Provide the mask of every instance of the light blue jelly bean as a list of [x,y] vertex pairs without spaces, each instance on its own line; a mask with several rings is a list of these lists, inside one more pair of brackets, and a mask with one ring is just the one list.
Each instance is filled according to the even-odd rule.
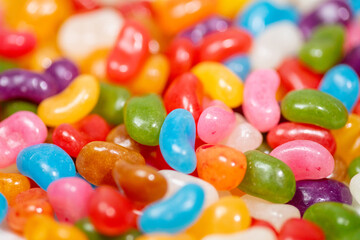
[[8,205],[7,200],[3,194],[1,192],[0,195],[0,223],[2,223],[6,216],[8,209]]
[[355,71],[349,66],[344,64],[341,64],[334,67],[327,72],[323,78],[319,86],[319,90],[323,92],[327,93],[335,97],[341,101],[345,106],[350,113],[355,105],[359,97],[359,79]]
[[353,14],[358,15],[360,15],[360,1],[358,0],[348,0],[350,4],[350,6],[353,12]]
[[180,172],[188,174],[193,172],[196,168],[197,163],[196,160],[196,155],[194,149],[196,133],[195,121],[191,113],[184,109],[175,109],[167,116],[162,126],[160,133],[159,143],[161,152],[166,162],[174,169]]
[[180,189],[174,195],[167,199],[155,203],[144,209],[143,214],[138,221],[138,225],[143,233],[176,233],[182,231],[194,222],[201,213],[205,197],[204,190],[199,185],[193,184],[188,184]]
[[20,173],[30,178],[36,182],[42,189],[47,190],[47,187],[54,181],[66,177],[76,177],[76,170],[75,165],[71,157],[63,150],[59,147],[53,144],[48,144],[44,143],[31,146],[24,149],[18,154],[16,162],[17,163],[17,167]]
[[267,26],[273,23],[281,21],[289,21],[297,24],[299,20],[299,15],[297,11],[293,7],[289,6],[278,6],[270,1],[258,1],[250,5],[245,11],[240,13],[235,22],[235,24],[246,29],[255,36],[257,36],[266,29]]
[[250,61],[248,56],[244,55],[237,55],[239,56],[235,56],[228,59],[224,62],[224,65],[232,71],[244,82],[251,69]]

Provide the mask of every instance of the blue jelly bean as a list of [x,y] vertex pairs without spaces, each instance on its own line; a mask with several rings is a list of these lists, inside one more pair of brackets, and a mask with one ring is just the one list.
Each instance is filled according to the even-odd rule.
[[53,144],[48,144],[44,143],[31,146],[24,149],[18,154],[16,162],[17,163],[17,167],[20,173],[30,178],[36,182],[42,189],[46,190],[49,185],[54,181],[66,177],[76,177],[76,172],[75,165],[71,157],[63,150],[59,147]]
[[174,169],[180,172],[188,174],[193,172],[196,168],[196,155],[194,149],[196,133],[195,121],[192,115],[189,111],[182,109],[175,109],[167,116],[162,126],[160,133],[159,143],[161,152],[166,162]]
[[266,27],[273,23],[281,21],[289,21],[297,24],[299,20],[299,15],[297,11],[293,7],[289,6],[278,6],[270,1],[259,1],[252,4],[243,12],[239,15],[235,21],[237,25],[246,29],[255,36],[257,36],[266,29]]
[[350,4],[350,6],[352,10],[353,14],[360,15],[360,1],[358,0],[348,0]]
[[7,200],[3,194],[1,192],[0,195],[0,223],[2,223],[6,216],[8,209],[8,205]]
[[232,71],[239,77],[240,77],[243,82],[244,82],[251,69],[250,61],[248,56],[244,55],[237,55],[239,56],[235,56],[228,59],[224,62],[224,65]]
[[323,78],[319,86],[319,90],[329,94],[339,99],[345,106],[350,113],[355,105],[359,97],[359,79],[355,71],[349,66],[344,64],[341,64],[334,67],[327,72]]
[[176,233],[182,231],[194,222],[201,213],[204,202],[204,196],[205,198],[204,190],[199,185],[193,184],[188,184],[182,188],[169,198],[155,203],[144,209],[143,214],[139,219],[138,225],[143,233],[152,233],[156,232],[165,233]]

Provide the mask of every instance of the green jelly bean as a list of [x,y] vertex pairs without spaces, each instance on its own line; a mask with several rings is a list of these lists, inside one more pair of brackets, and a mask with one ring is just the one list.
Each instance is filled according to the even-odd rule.
[[294,175],[292,171],[285,163],[278,159],[256,150],[252,150],[245,153],[247,161],[247,167],[244,179],[238,187],[239,189],[248,194],[276,203],[285,203],[291,200],[295,194],[296,184]]
[[4,119],[19,111],[30,111],[34,113],[38,112],[37,111],[37,106],[36,104],[20,100],[12,100],[10,101],[2,102],[1,105],[1,119]]
[[[348,205],[335,202],[322,202],[314,204],[307,209],[304,214],[303,218],[312,222],[316,224],[321,227],[325,234],[327,240],[351,239],[353,238],[347,238],[355,231],[359,230],[360,224],[360,216],[352,207]],[[352,239],[360,239],[360,235],[355,238]]]
[[141,232],[138,231],[134,229],[131,229],[129,230],[125,233],[121,235],[116,237],[109,238],[106,240],[134,240],[138,237],[142,235]]
[[122,87],[113,85],[106,83],[101,83],[100,88],[100,96],[98,102],[93,111],[93,112],[103,117],[109,124],[118,125],[124,122],[123,112],[126,101],[131,97],[130,92],[126,89]]
[[10,69],[17,68],[18,66],[14,63],[10,61],[2,59],[0,59],[0,73]]
[[166,117],[166,112],[165,108],[161,99],[158,95],[154,94],[150,94],[145,96],[139,97],[134,97],[129,100],[125,106],[124,114],[125,126],[127,130],[130,137],[141,144],[151,146],[155,146],[159,144],[159,136],[161,127]]
[[360,156],[358,157],[357,157],[353,160],[351,162],[348,168],[348,174],[350,178],[351,178],[357,174],[360,173]]
[[305,44],[303,46],[299,54],[300,60],[307,66],[316,72],[324,73],[339,62],[341,61],[342,57],[343,46],[345,37],[345,31],[343,26],[337,25],[326,25],[318,28],[313,34],[310,40]]
[[346,124],[348,116],[347,110],[340,100],[326,93],[320,91],[309,89],[304,89],[302,90],[292,91],[286,95],[281,104],[281,111],[283,116],[290,121],[303,123],[307,123],[319,126],[328,129],[337,129],[341,128]]

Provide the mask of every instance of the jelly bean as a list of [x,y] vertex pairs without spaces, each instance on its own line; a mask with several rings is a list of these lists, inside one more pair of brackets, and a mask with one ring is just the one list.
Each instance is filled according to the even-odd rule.
[[142,232],[149,233],[157,232],[172,233],[176,233],[185,229],[197,219],[201,212],[204,201],[204,190],[199,186],[195,184],[187,184],[179,190],[172,196],[164,200],[155,203],[145,208],[138,221],[138,224]]
[[67,153],[57,146],[52,144],[47,144],[39,144],[25,148],[18,155],[16,161],[17,167],[22,174],[32,179],[42,188],[46,190],[51,183],[56,180],[66,177],[71,177],[75,176],[75,166],[71,158]]
[[139,23],[130,21],[126,21],[123,26],[116,41],[115,46],[108,56],[107,65],[106,64],[107,75],[110,80],[116,83],[126,83],[130,81],[139,71],[143,66],[145,62],[149,55],[149,49],[150,36],[146,29],[141,25]]
[[79,62],[79,66],[81,70],[82,73],[93,75],[99,79],[106,79],[106,65],[107,57],[110,51],[111,50],[107,48],[104,48],[93,51],[90,55],[83,59]]
[[245,153],[247,161],[247,167],[244,179],[238,187],[242,191],[248,194],[276,203],[284,203],[289,201],[294,196],[295,190],[295,178],[293,173],[287,165],[280,160],[256,150],[252,150]]
[[360,223],[360,217],[354,209],[347,205],[333,202],[324,202],[315,204],[308,208],[304,215],[304,219],[308,220],[318,225],[324,231],[326,238],[330,240],[341,239],[350,239],[345,236],[357,230]]
[[23,62],[22,64],[24,67],[34,71],[43,71],[49,67],[52,63],[53,62],[61,57],[62,57],[59,50],[58,49],[55,41],[49,41],[51,42],[41,44],[34,50],[30,54],[23,58]]
[[273,24],[270,26],[261,34],[258,37],[254,42],[252,50],[249,56],[250,58],[251,65],[253,69],[276,68],[281,64],[283,60],[294,55],[297,55],[303,44],[303,39],[301,33],[298,29],[297,26],[292,23],[286,21]]
[[195,238],[190,235],[182,233],[174,235],[172,234],[150,234],[144,235],[136,239],[139,240],[195,240]]
[[106,141],[109,142],[114,143],[121,146],[134,151],[140,152],[140,144],[135,141],[129,136],[127,132],[124,124],[121,124],[114,128],[110,131],[106,138]]
[[285,89],[289,91],[296,90],[304,89],[308,88],[317,89],[322,78],[322,75],[313,72],[305,66],[296,58],[290,58],[284,60],[278,68],[277,70],[281,80],[281,84],[285,87]]
[[223,102],[228,106],[232,108],[240,106],[243,100],[243,85],[240,79],[233,72],[228,69],[223,65],[219,63],[211,62],[202,62],[197,65],[191,70],[199,79],[202,83],[204,87],[204,92],[214,99],[219,100]]
[[195,48],[190,40],[189,40],[185,38],[175,38],[169,45],[166,54],[168,58],[170,67],[170,79],[172,79],[190,70],[193,65],[194,61]]
[[251,36],[244,30],[240,28],[230,28],[222,32],[215,32],[205,36],[201,42],[197,52],[198,54],[197,59],[200,61],[216,61],[220,62],[236,54],[247,53],[252,45]]
[[350,67],[346,65],[337,65],[331,69],[326,73],[319,86],[319,90],[329,94],[337,98],[342,102],[350,113],[355,106],[355,105],[359,97],[359,78],[354,70]]
[[272,148],[270,147],[266,141],[265,141],[255,150],[257,150],[261,152],[266,154],[270,154],[270,153],[272,150]]
[[76,177],[70,177],[68,178],[63,178],[55,181],[50,184],[47,190],[47,194],[50,202],[59,221],[64,222],[73,223],[78,220],[88,215],[89,200],[93,191],[91,185],[84,180]]
[[0,42],[2,43],[0,47],[0,56],[8,58],[15,58],[23,56],[30,52],[35,48],[36,44],[36,40],[33,34],[25,32],[21,32],[11,31],[3,29],[0,29]]
[[244,82],[249,73],[251,69],[251,66],[249,57],[246,55],[238,55],[227,59],[224,61],[224,65],[231,70]]
[[1,59],[0,57],[0,73],[1,73],[7,70],[16,68],[18,67],[17,63],[10,61],[6,59]]
[[224,1],[219,1],[217,5],[216,12],[218,14],[224,16],[228,18],[233,19],[238,12],[240,12],[247,3],[252,1],[245,0],[239,1],[222,0]]
[[165,194],[167,190],[167,181],[162,175],[158,173],[156,169],[152,167],[144,165],[138,165],[126,162],[127,161],[117,161],[112,171],[113,177],[119,188],[130,200],[143,203],[148,203],[153,202],[162,198]]
[[330,25],[326,26],[322,26],[316,29],[316,30],[312,35],[309,41],[303,45],[300,51],[299,56],[301,62],[314,71],[320,73],[324,73],[332,67],[341,60],[344,40],[344,36],[345,32],[343,27],[338,25]]
[[218,190],[230,190],[236,188],[240,184],[244,177],[247,167],[245,155],[241,152],[229,147],[220,145],[202,145],[196,150],[197,164],[197,171],[200,178],[210,183]]
[[75,60],[83,59],[91,54],[94,50],[105,48],[109,48],[114,45],[118,33],[122,28],[124,24],[123,18],[116,10],[108,8],[104,8],[85,13],[74,15],[68,18],[62,25],[57,36],[57,41],[63,54],[69,58]]
[[55,79],[58,86],[58,92],[60,92],[66,88],[79,74],[79,71],[77,67],[74,63],[67,59],[63,58],[53,62],[45,71],[45,73],[49,75],[54,79]]
[[242,199],[246,205],[249,210],[251,216],[254,218],[269,222],[278,232],[286,221],[292,218],[300,218],[300,214],[299,210],[295,207],[287,204],[274,204],[269,202],[249,195],[242,196]]
[[250,214],[244,202],[241,198],[232,196],[222,198],[204,210],[202,214],[195,224],[190,227],[186,232],[192,235],[198,239],[202,239],[201,238],[211,234],[229,234],[238,232],[247,229],[250,225],[251,219]]
[[76,160],[76,166],[77,170],[81,176],[91,183],[95,185],[101,185],[103,184],[116,186],[114,180],[112,176],[112,171],[117,160],[125,161],[136,164],[140,164],[144,165],[145,161],[143,157],[137,152],[128,149],[115,144],[106,142],[95,141],[89,143],[83,147],[78,156]]
[[134,225],[135,221],[135,216],[133,212],[133,207],[130,201],[117,191],[115,188],[107,186],[101,186],[96,189],[95,192],[90,199],[89,206],[89,217],[91,222],[94,226],[96,230],[105,235],[111,236],[115,236],[123,233],[130,229]]
[[360,33],[360,24],[355,21],[354,21],[347,25],[346,30],[346,36],[344,46],[345,53],[347,53],[360,44],[360,40],[358,37]]
[[46,127],[42,121],[33,113],[25,111],[21,111],[14,114],[4,120],[0,123],[1,139],[1,143],[0,168],[3,168],[9,166],[14,163],[19,152],[23,149],[29,146],[36,144],[43,143],[45,140],[47,135],[47,131]]
[[334,158],[335,162],[335,165],[334,170],[327,178],[335,180],[342,182],[348,181],[347,180],[347,171],[348,167],[345,161],[340,157],[336,155]]
[[354,69],[359,76],[360,74],[360,66],[359,62],[360,56],[360,43],[359,46],[358,46],[354,48],[346,54],[343,60],[343,64],[344,63],[348,65]]
[[40,188],[34,187],[36,188],[30,188],[30,189],[20,193],[16,196],[13,202],[13,205],[15,205],[30,201],[37,200],[44,200],[48,201],[47,192]]
[[1,114],[1,118],[4,119],[9,117],[13,114],[20,111],[27,111],[35,113],[37,112],[37,105],[33,103],[25,101],[19,100],[9,100],[11,101],[2,102],[1,105],[2,112]]
[[280,145],[273,150],[270,155],[276,158],[281,160],[289,166],[293,172],[296,180],[313,179],[319,179],[324,178],[328,176],[333,172],[334,168],[334,159],[330,152],[325,148],[321,145],[317,143],[310,140],[293,140]]
[[309,1],[295,0],[291,0],[291,4],[292,2],[298,11],[299,10],[302,13],[306,13],[310,12],[315,9],[322,3],[328,0],[315,0]]
[[2,223],[6,216],[8,209],[8,204],[7,200],[3,194],[1,192],[0,195],[0,223]]
[[302,240],[300,239],[319,240],[325,240],[325,236],[321,228],[319,227],[315,224],[311,222],[304,219],[289,219],[289,220],[285,222],[279,233],[279,240],[288,240],[294,239]]
[[11,70],[5,71],[0,74],[0,98],[2,101],[12,99],[17,99],[19,98],[29,100],[33,102],[38,103],[47,98],[52,96],[57,93],[58,89],[57,85],[54,79],[49,76],[25,70],[18,69]]
[[257,36],[261,33],[270,25],[277,22],[282,21],[287,21],[291,22],[295,24],[298,22],[299,17],[297,11],[293,7],[289,6],[282,6],[275,4],[270,1],[258,1],[253,3],[240,15],[236,21],[236,25],[243,27],[255,36]]
[[348,187],[344,184],[340,182],[334,180],[328,179],[323,179],[319,180],[308,180],[298,181],[296,184],[296,192],[292,200],[288,203],[298,208],[302,216],[307,209],[314,204],[321,202],[338,202],[342,203],[351,204],[352,202],[352,197]]
[[55,96],[48,98],[41,103],[38,108],[38,113],[39,117],[43,120],[46,125],[51,126],[57,126],[63,123],[73,123],[80,120],[88,114],[95,106],[97,102],[99,95],[99,84],[97,80],[93,76],[89,75],[80,75],[63,91]]
[[360,157],[356,157],[356,158],[352,160],[348,168],[348,176],[351,178],[355,176],[356,174],[360,173]]
[[190,73],[186,73],[181,75],[173,81],[167,89],[164,94],[164,104],[168,113],[178,108],[182,108],[189,111],[193,116],[196,122],[197,122],[203,109],[202,106],[203,96],[204,98],[203,88],[202,84],[199,80],[194,74]]
[[270,230],[264,227],[252,227],[250,228],[245,230],[237,233],[219,235],[221,234],[215,234],[209,235],[201,239],[204,240],[216,240],[220,239],[227,240],[245,240],[249,239],[256,240],[261,240],[265,239],[270,240],[276,240],[277,238],[275,234]]
[[105,141],[105,140],[107,136],[110,131],[110,127],[107,123],[103,118],[96,114],[90,114],[73,125],[80,131],[80,132],[86,135],[90,142],[91,141]]
[[162,154],[165,160],[170,166],[176,170],[187,174],[191,173],[195,170],[196,166],[196,157],[194,147],[195,144],[196,130],[194,119],[191,114],[191,113],[186,110],[182,109],[176,109],[169,114],[166,118],[161,128],[159,140],[160,148]]
[[75,9],[78,11],[88,11],[98,9],[100,7],[96,1],[92,0],[72,0],[72,4],[73,4]]
[[30,189],[30,182],[28,178],[20,174],[14,173],[0,173],[0,191],[4,196],[9,204],[11,206],[15,198],[18,194],[27,190]]
[[281,111],[283,116],[290,121],[302,123],[307,123],[319,126],[328,129],[338,129],[342,127],[346,124],[347,118],[347,111],[345,107],[339,100],[328,94],[319,91],[308,89],[304,89],[291,92],[286,95],[281,104]]
[[360,5],[358,1],[354,0],[350,0],[349,3],[352,10],[353,14],[355,14],[359,15],[360,7]]
[[228,137],[226,137],[222,142],[221,140],[221,144],[237,149],[239,151],[244,152],[258,148],[261,144],[263,140],[263,136],[262,135],[259,131],[246,121],[244,117],[237,113],[235,113],[236,121],[236,125]]
[[142,144],[151,146],[155,146],[159,144],[159,140],[160,130],[166,116],[166,111],[163,105],[161,98],[157,95],[153,94],[149,94],[141,97],[134,97],[129,100],[126,105],[124,111],[124,119],[125,125],[129,135],[136,141]]
[[360,181],[360,174],[356,174],[356,175],[352,177],[349,186],[349,188],[352,195],[359,204],[360,202],[360,189],[359,185]]
[[213,186],[207,182],[202,180],[202,179],[185,174],[176,171],[170,170],[160,170],[159,173],[165,177],[167,181],[168,186],[167,191],[164,197],[165,198],[167,198],[173,195],[181,188],[188,184],[193,183],[191,184],[196,184],[203,188],[205,196],[204,202],[204,206],[205,208],[216,202],[219,198],[219,194]]
[[325,2],[319,6],[315,10],[304,16],[299,23],[299,27],[302,31],[305,37],[309,38],[315,29],[319,26],[325,24],[347,24],[351,21],[352,17],[351,9],[350,8],[346,1],[336,0],[331,0]]
[[245,116],[249,122],[251,124],[260,131],[266,132],[277,125],[280,119],[280,108],[275,98],[275,94],[280,82],[279,76],[275,71],[271,70],[258,70],[250,74],[245,84],[243,109]]

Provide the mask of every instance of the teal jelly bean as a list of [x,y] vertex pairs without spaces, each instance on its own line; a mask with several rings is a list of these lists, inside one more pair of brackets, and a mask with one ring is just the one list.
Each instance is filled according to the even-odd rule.
[[351,178],[357,174],[360,173],[360,157],[356,157],[353,161],[352,160],[348,168],[348,174],[350,178]]
[[125,106],[124,113],[124,120],[126,129],[130,137],[136,141],[144,145],[155,146],[159,144],[159,138],[161,127],[166,117],[166,112],[165,108],[161,99],[158,95],[154,94],[150,94],[145,96],[139,97],[134,97],[129,100]]
[[308,89],[304,89],[290,92],[286,95],[281,104],[281,111],[283,116],[290,121],[302,123],[307,123],[319,126],[328,129],[338,129],[342,127],[346,124],[348,116],[347,110],[341,101],[330,95],[326,93],[320,91]]
[[2,223],[6,216],[8,209],[8,205],[7,200],[4,195],[0,192],[0,224]]
[[10,69],[13,69],[18,67],[16,63],[2,59],[0,59],[0,73]]
[[98,102],[93,111],[95,113],[101,116],[110,124],[117,125],[121,124],[124,120],[124,107],[126,102],[131,96],[130,92],[126,89],[122,87],[106,83],[100,83],[100,94]]
[[[346,236],[351,236],[352,232],[359,230],[360,224],[360,216],[352,207],[348,205],[335,202],[324,202],[320,203],[317,203],[309,207],[305,212],[303,218],[312,222],[316,224],[321,227],[325,234],[327,240],[336,240],[345,239],[350,240]],[[356,236],[358,237],[354,239],[359,239],[360,236]]]
[[22,111],[29,111],[35,113],[37,112],[37,105],[33,103],[25,101],[19,100],[9,100],[11,101],[2,102],[1,105],[1,119],[4,119],[8,117],[17,112]]
[[285,203],[291,200],[295,194],[296,184],[294,175],[292,171],[285,163],[278,159],[256,150],[252,150],[245,153],[247,161],[247,167],[244,179],[238,187],[239,189],[248,194],[276,203]]

